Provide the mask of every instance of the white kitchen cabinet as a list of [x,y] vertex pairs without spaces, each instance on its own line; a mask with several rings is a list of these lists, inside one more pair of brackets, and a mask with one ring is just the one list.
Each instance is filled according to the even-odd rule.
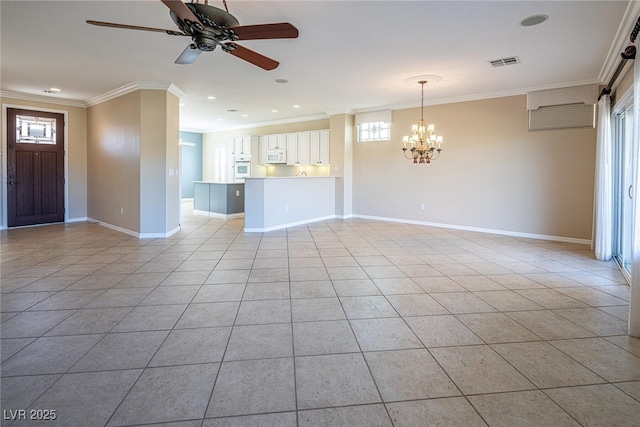
[[286,139],[286,134],[274,134],[272,135],[268,135],[268,148],[269,150],[276,149],[285,149],[287,148]]
[[296,165],[298,162],[298,133],[291,133],[286,135],[286,144],[287,148],[286,152],[287,164],[290,165]]
[[251,154],[251,137],[249,134],[248,136],[236,137],[234,139],[234,149],[233,154],[237,155],[240,154]]
[[287,138],[286,134],[278,134],[277,137],[277,144],[276,149],[282,149],[286,150],[287,149],[286,136]]
[[267,154],[269,135],[264,135],[266,136],[260,136],[258,140],[258,145],[259,149],[258,156],[258,163],[261,165],[266,165],[267,163]]
[[321,130],[317,131],[306,131],[294,133],[276,134],[260,136],[258,145],[259,149],[258,159],[258,163],[262,165],[267,164],[267,151],[275,149],[286,150],[287,161],[287,165],[328,165],[330,162],[329,149],[330,145],[329,136],[329,130]]
[[232,155],[247,154],[251,154],[251,146],[252,136],[250,135],[245,136],[230,138],[227,142],[227,152]]
[[292,165],[304,165],[309,164],[309,140],[310,132],[298,132],[300,133],[287,134],[287,164]]
[[322,164],[326,164],[326,165],[330,164],[330,130],[321,130],[320,133],[319,157],[319,163]]
[[330,150],[329,130],[322,130],[318,131],[314,131],[310,132],[310,151],[309,155],[310,159],[310,164],[329,164],[330,162],[329,150]]

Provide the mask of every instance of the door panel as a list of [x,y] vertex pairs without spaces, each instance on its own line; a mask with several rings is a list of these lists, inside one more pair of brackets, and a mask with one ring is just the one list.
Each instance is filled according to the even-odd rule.
[[632,198],[633,190],[632,186],[634,171],[637,166],[633,162],[633,152],[635,148],[631,137],[633,121],[633,105],[618,114],[615,119],[616,130],[613,141],[614,154],[614,216],[615,220],[614,243],[614,256],[626,277],[630,277],[631,271],[631,261],[633,218],[633,202]]
[[47,152],[42,152],[40,156],[41,165],[40,170],[41,171],[40,182],[42,190],[40,193],[41,197],[41,210],[42,214],[55,214],[59,211],[58,202],[58,189],[62,187],[58,181],[57,160],[57,153]]
[[39,224],[64,221],[64,114],[16,109],[7,109],[7,145],[7,207],[8,227]]

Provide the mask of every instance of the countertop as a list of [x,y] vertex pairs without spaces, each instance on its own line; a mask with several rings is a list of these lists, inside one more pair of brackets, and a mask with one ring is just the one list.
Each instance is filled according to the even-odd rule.
[[194,183],[205,184],[218,184],[223,185],[240,184],[244,184],[241,182],[229,182],[211,181],[193,181]]
[[324,175],[326,176],[283,176],[261,177],[248,177],[244,179],[247,180],[254,180],[275,179],[297,179],[318,178],[337,178],[341,177],[337,175],[332,175],[328,176]]

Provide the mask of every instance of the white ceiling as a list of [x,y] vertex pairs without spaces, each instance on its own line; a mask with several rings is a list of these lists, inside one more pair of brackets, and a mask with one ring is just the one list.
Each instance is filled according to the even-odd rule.
[[[182,91],[181,129],[200,132],[342,112],[359,112],[387,107],[398,108],[419,105],[420,86],[405,83],[405,79],[424,74],[442,76],[442,81],[426,89],[426,104],[509,95],[540,89],[606,82],[610,77],[638,14],[637,1],[387,1],[227,0],[229,11],[244,25],[289,21],[299,29],[299,39],[243,41],[242,45],[279,61],[279,68],[267,72],[220,50],[202,54],[193,65],[173,64],[190,39],[157,33],[97,27],[84,23],[89,19],[170,29],[176,28],[165,5],[158,0],[120,1],[1,1],[0,5],[1,65],[1,90],[85,102],[133,82],[172,83]],[[535,27],[521,27],[519,21],[534,14],[548,14],[549,20]],[[521,64],[492,69],[487,61],[517,55]],[[63,89],[58,95],[47,95],[42,91],[53,86]],[[209,4],[222,8],[222,0],[211,0]],[[276,78],[289,80],[287,84],[275,83]]]

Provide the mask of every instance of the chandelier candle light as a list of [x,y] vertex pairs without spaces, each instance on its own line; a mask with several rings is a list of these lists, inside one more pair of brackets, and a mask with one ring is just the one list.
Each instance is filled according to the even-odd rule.
[[[421,80],[417,82],[422,85],[421,112],[421,117],[418,124],[413,124],[411,130],[412,136],[403,136],[403,146],[402,148],[405,158],[412,159],[414,164],[429,164],[433,160],[437,159],[442,149],[443,137],[435,134],[435,129],[434,124],[425,125],[423,112],[424,108],[424,86],[428,80]],[[406,153],[410,150],[410,154]]]

